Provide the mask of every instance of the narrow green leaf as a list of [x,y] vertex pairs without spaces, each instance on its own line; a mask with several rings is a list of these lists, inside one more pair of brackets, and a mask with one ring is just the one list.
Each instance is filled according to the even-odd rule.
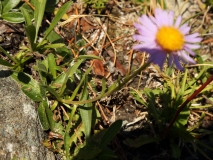
[[57,92],[52,88],[46,85],[42,85],[42,87],[46,88],[47,92],[48,91],[55,96],[58,101],[62,100],[61,99],[61,98]]
[[128,138],[123,141],[123,143],[130,147],[135,147],[135,148],[148,144],[155,142],[158,142],[162,139],[158,136],[159,137],[151,137],[147,135],[142,135],[137,138],[135,139],[130,139]]
[[63,43],[64,41],[64,39],[53,30],[52,30],[47,37],[46,37],[49,42],[53,44],[56,43]]
[[67,11],[70,7],[72,3],[72,1],[69,1],[67,2],[60,8],[55,16],[52,21],[49,27],[45,32],[45,35],[43,39],[47,39],[46,38],[50,33],[59,21],[61,18]]
[[24,18],[22,13],[20,12],[6,12],[8,13],[3,13],[1,17],[6,21],[13,23],[19,23],[24,22]]
[[83,83],[85,79],[86,75],[90,74],[89,73],[92,69],[92,67],[91,67],[88,69],[87,70],[81,79],[80,83],[78,85],[74,91],[72,95],[72,96],[68,99],[72,101],[76,96]]
[[36,36],[36,30],[34,25],[29,25],[31,26],[28,26],[25,28],[27,37],[28,37],[31,47],[32,51],[36,50],[35,49],[35,45],[34,41]]
[[63,43],[54,43],[56,44],[52,44],[46,45],[44,47],[45,49],[49,49],[50,48],[55,49],[65,46],[65,44]]
[[20,0],[4,0],[3,3],[3,13],[7,13],[8,12],[19,4]]
[[76,59],[97,59],[101,60],[101,58],[97,56],[93,55],[81,55]]
[[53,114],[49,107],[47,100],[43,100],[42,103],[42,104],[45,108],[46,115],[49,123],[50,129],[54,132],[61,134],[63,137],[64,135],[64,130],[63,126],[59,123],[56,123],[53,118]]
[[0,58],[0,64],[5,66],[12,67],[13,65],[9,63],[9,62],[4,60]]
[[67,82],[69,78],[70,77],[75,73],[78,68],[84,60],[85,59],[80,59],[76,62],[75,62],[73,66],[70,66],[66,74],[66,77],[60,91],[59,95],[62,95],[66,87]]
[[122,120],[118,120],[114,122],[108,129],[104,135],[100,144],[100,148],[103,149],[107,146],[107,143],[108,145],[111,141],[113,139],[120,129],[122,125]]
[[[92,121],[92,103],[86,103],[88,104],[80,105],[79,110],[80,108],[80,113],[82,120],[82,121],[84,125],[84,131],[87,143],[88,141],[90,136]],[[84,82],[84,85],[83,90],[80,97],[80,100],[87,100],[89,98],[87,88],[87,84],[88,80],[87,79],[87,75]]]
[[28,26],[32,25],[32,24],[31,20],[30,15],[26,9],[22,7],[20,9],[24,17],[26,26]]
[[48,57],[47,55],[49,70],[50,72],[53,77],[54,80],[56,77],[56,64],[54,55],[51,53],[49,55],[48,53]]
[[179,146],[173,143],[171,143],[170,146],[172,149],[172,154],[173,158],[178,159],[179,159],[181,155],[181,151],[179,147],[177,147]]
[[35,44],[37,39],[39,29],[41,25],[45,10],[46,4],[46,0],[37,0],[35,4],[34,19],[35,17],[35,26],[36,32],[34,42]]
[[183,79],[181,83],[181,91],[180,95],[183,96],[185,91],[186,82],[188,73],[188,69],[186,69],[184,75]]
[[65,73],[61,73],[53,82],[52,80],[51,87],[54,88],[61,88],[62,85],[66,76]]
[[40,72],[41,71],[47,73],[48,73],[48,71],[45,65],[39,61],[37,62],[37,66]]
[[49,126],[52,131],[54,131],[54,130],[56,123],[53,119],[53,114],[49,107],[47,100],[43,100],[42,102],[42,106],[45,108],[46,116],[47,117]]
[[66,154],[66,157],[68,157],[70,153],[70,142],[71,138],[69,134],[69,132],[65,132],[64,141],[65,150]]
[[47,118],[45,108],[42,102],[39,104],[38,111],[38,116],[43,129],[43,130],[47,130],[51,127],[49,127],[49,123]]

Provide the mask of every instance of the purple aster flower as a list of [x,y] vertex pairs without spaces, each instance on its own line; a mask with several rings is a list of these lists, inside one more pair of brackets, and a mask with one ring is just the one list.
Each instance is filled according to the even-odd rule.
[[179,60],[185,63],[191,64],[195,64],[195,62],[189,55],[195,56],[195,53],[191,50],[200,48],[200,45],[196,44],[203,39],[199,37],[199,33],[189,34],[190,28],[187,24],[181,24],[182,18],[181,16],[178,16],[176,20],[174,20],[174,11],[166,11],[156,7],[155,12],[155,17],[143,15],[139,18],[139,23],[134,23],[135,28],[137,29],[139,34],[133,35],[133,39],[142,42],[142,43],[134,46],[133,49],[146,52],[150,54],[149,61],[154,63],[158,65],[162,69],[165,59],[169,56],[169,66],[175,64],[178,69],[183,70],[183,68],[180,63]]

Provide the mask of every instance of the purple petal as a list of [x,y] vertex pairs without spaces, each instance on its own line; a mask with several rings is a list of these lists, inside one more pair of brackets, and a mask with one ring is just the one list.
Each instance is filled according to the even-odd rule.
[[170,11],[168,15],[168,25],[171,26],[173,25],[174,21],[174,11]]
[[[186,36],[184,36],[184,39],[186,42],[189,42],[189,43],[198,43],[198,42],[201,42],[202,39],[201,37],[198,37],[196,36],[197,34],[192,34],[192,35],[186,35]],[[198,35],[200,35],[198,34]]]
[[181,65],[179,61],[179,60],[178,56],[174,55],[173,54],[174,58],[174,62],[176,66],[179,70],[184,71],[184,69]]
[[189,28],[187,24],[183,24],[179,29],[180,32],[185,35],[186,34],[188,34],[190,30],[190,26]]
[[190,54],[190,55],[195,56],[197,54],[190,49],[184,46],[184,50]]
[[145,15],[141,15],[143,16],[139,18],[139,21],[149,30],[153,32],[157,32],[157,28],[156,25],[154,25],[152,21]]
[[151,42],[149,43],[138,44],[132,47],[134,48],[132,49],[137,50],[144,51],[149,50],[155,48],[157,44],[155,42]]
[[182,16],[178,16],[176,20],[174,26],[176,27],[174,28],[179,28],[180,25],[182,20]]
[[184,38],[185,42],[194,43],[198,43],[202,41],[202,38],[198,37],[196,38],[186,38],[188,39]]
[[196,64],[196,63],[190,56],[189,57],[185,51],[180,51],[182,52],[178,52],[180,53],[179,56],[182,60],[191,64]]
[[155,54],[150,54],[149,62],[153,62],[153,63],[158,65],[160,68],[162,70],[164,62],[166,58],[167,54],[165,52],[161,51],[160,51]]
[[150,36],[145,36],[139,35],[135,34],[137,35],[133,35],[132,37],[135,41],[136,40],[143,42],[154,42],[155,41],[155,37],[151,36],[149,37]]
[[200,48],[200,45],[196,44],[189,44],[185,43],[184,46],[185,47],[189,48],[190,49],[196,49]]

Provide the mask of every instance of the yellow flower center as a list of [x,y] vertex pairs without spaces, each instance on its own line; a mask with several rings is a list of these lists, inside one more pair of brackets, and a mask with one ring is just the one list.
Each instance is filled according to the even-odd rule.
[[165,50],[169,52],[180,50],[183,48],[184,42],[184,35],[177,29],[173,27],[169,27],[165,26],[163,27],[161,27],[158,31],[156,36],[156,40],[159,45]]

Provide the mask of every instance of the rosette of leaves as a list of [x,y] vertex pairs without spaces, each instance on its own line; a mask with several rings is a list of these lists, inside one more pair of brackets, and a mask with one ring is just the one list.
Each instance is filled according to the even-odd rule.
[[0,1],[0,18],[6,21],[13,23],[20,23],[24,21],[24,19],[23,14],[18,10],[20,9],[16,8],[20,2],[20,0],[2,0],[4,1]]

